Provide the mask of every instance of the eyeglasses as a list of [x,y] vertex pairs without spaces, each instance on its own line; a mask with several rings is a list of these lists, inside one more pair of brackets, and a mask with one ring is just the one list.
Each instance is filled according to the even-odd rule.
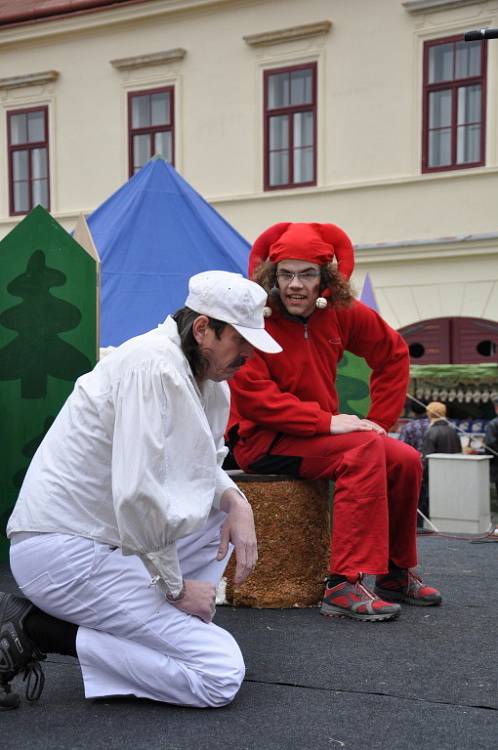
[[316,279],[320,277],[320,271],[316,270],[305,271],[301,272],[293,272],[282,270],[276,272],[276,278],[284,284],[288,284],[296,278],[303,283],[308,284],[313,283]]

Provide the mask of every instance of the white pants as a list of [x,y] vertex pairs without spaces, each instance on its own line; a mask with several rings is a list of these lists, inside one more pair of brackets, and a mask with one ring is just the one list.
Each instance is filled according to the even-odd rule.
[[[185,706],[216,707],[230,703],[240,687],[245,670],[241,652],[231,635],[211,622],[207,624],[174,608],[155,587],[150,587],[150,577],[138,557],[123,556],[120,550],[85,538],[61,534],[46,533],[13,539],[11,549],[11,568],[18,585],[26,597],[45,612],[78,625],[76,645],[87,698],[114,695],[132,695]],[[226,515],[213,510],[204,529],[177,542],[179,560],[184,578],[209,581],[216,585],[221,577],[228,560],[216,561],[220,527]]]

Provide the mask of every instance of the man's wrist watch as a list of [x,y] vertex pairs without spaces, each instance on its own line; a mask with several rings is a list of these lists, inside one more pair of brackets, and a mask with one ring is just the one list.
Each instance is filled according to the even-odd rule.
[[182,587],[180,591],[177,595],[174,595],[169,592],[165,593],[166,600],[170,602],[177,602],[184,598],[185,594],[185,583],[186,582],[182,581]]

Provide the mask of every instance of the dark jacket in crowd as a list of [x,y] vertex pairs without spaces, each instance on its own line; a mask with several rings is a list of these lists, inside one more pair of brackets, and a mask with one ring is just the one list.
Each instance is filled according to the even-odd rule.
[[[498,452],[498,416],[489,422],[487,426],[484,442],[486,446],[488,446],[496,452]],[[498,483],[498,457],[492,453],[492,458],[490,464],[491,481]]]
[[423,441],[423,449],[422,451],[424,456],[431,453],[461,453],[462,449],[460,439],[455,429],[442,418],[433,422],[425,434]]

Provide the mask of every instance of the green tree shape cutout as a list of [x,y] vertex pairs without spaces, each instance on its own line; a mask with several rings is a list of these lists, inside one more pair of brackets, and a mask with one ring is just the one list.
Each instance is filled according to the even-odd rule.
[[[42,432],[23,446],[22,453],[30,462],[42,441],[55,419],[51,414],[45,418]],[[6,530],[7,524],[15,504],[15,503],[0,514],[0,534],[6,536]],[[29,464],[16,472],[12,478],[12,482],[16,489],[20,489],[29,465]]]
[[6,288],[9,293],[24,300],[21,304],[3,311],[0,315],[0,325],[18,332],[19,336],[0,350],[0,380],[21,380],[21,397],[29,399],[45,398],[47,390],[47,379],[49,375],[59,379],[71,381],[91,369],[91,363],[85,355],[70,344],[60,339],[56,334],[76,328],[81,319],[81,313],[77,307],[52,295],[49,291],[50,287],[63,286],[67,279],[63,272],[47,266],[44,251],[36,250],[29,258],[25,272],[11,281]]
[[[45,418],[42,432],[23,446],[22,451],[23,456],[29,459],[29,463],[34,455],[54,421],[56,417],[50,415]],[[12,482],[18,491],[20,489],[30,463],[16,472],[12,478]]]
[[358,402],[366,398],[369,394],[369,387],[368,383],[356,377],[349,369],[351,365],[351,357],[345,353],[341,361],[341,366],[336,377],[336,385],[337,389],[340,394],[340,408],[347,413],[351,413],[363,417],[364,415],[359,412],[353,402]]

